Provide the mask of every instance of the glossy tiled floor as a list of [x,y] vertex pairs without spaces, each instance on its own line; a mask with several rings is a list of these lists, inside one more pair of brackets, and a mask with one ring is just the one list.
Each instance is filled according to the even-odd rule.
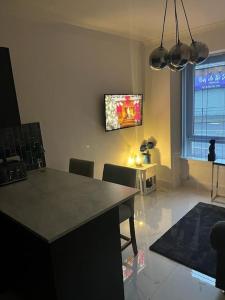
[[[207,300],[225,300],[225,296],[219,290],[214,287],[214,280],[168,259],[148,250],[149,246],[155,241],[192,208],[196,204],[201,201],[210,203],[210,197],[208,192],[202,191],[197,191],[186,187],[182,187],[173,191],[158,191],[143,197],[138,195],[135,202],[136,218],[136,232],[139,251],[139,255],[134,260],[131,247],[129,247],[123,252],[124,272],[124,283],[126,300]],[[121,226],[122,233],[128,233],[128,224],[125,221]]]

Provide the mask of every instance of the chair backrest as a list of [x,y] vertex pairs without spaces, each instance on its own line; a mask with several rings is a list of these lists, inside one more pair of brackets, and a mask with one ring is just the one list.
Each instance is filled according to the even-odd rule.
[[105,164],[104,167],[102,180],[130,187],[136,187],[136,170],[127,167],[119,166],[111,164]]
[[71,158],[69,162],[69,172],[72,173],[76,174],[93,178],[94,174],[94,162],[92,161],[83,160],[72,158]]

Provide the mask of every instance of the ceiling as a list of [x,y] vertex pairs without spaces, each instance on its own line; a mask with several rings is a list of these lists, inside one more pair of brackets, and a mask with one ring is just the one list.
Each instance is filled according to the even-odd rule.
[[[1,10],[20,17],[26,17],[48,21],[60,22],[68,24],[115,34],[122,36],[130,37],[142,41],[153,42],[160,39],[165,0],[72,0],[6,0],[1,5]],[[201,30],[225,22],[225,0],[183,0],[185,5],[190,24],[193,32]],[[169,0],[169,6],[168,15],[166,23],[166,38],[169,38],[174,32],[174,23],[173,0]],[[181,10],[180,1],[178,0],[178,14],[180,17],[180,25],[181,31],[186,31],[186,27],[184,17]]]

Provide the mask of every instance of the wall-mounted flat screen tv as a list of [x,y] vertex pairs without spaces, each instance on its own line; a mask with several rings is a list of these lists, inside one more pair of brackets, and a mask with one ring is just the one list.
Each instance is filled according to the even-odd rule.
[[131,127],[138,126],[142,125],[143,113],[143,94],[126,94],[122,95],[104,94],[105,102],[105,127],[106,131],[118,130],[119,129]]

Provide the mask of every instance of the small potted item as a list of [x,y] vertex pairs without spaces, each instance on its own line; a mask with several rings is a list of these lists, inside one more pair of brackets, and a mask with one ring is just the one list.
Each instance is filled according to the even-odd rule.
[[143,162],[145,164],[150,164],[151,162],[151,155],[149,151],[149,150],[154,148],[154,146],[155,146],[153,142],[148,140],[149,141],[143,141],[142,145],[140,147],[140,152],[141,150],[143,157],[144,155]]

